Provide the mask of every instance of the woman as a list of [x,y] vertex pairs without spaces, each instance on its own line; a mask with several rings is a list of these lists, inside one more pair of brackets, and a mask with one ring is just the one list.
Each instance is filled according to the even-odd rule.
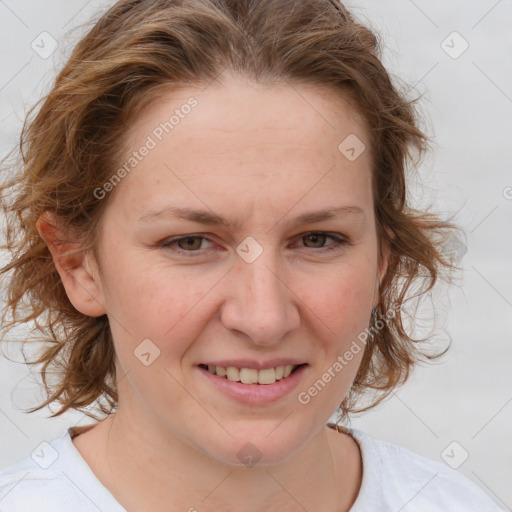
[[[6,268],[10,327],[34,319],[52,345],[39,358],[48,399],[35,410],[57,401],[63,406],[57,414],[95,404],[105,418],[92,426],[78,427],[0,474],[1,510],[207,511],[244,509],[249,511],[500,510],[474,483],[447,467],[348,428],[325,424],[339,405],[342,420],[357,409],[365,392],[374,392],[372,407],[405,381],[414,362],[433,355],[422,352],[402,327],[402,306],[412,285],[421,282],[428,293],[438,277],[456,267],[443,254],[442,243],[457,227],[407,205],[405,170],[413,152],[426,150],[427,138],[418,127],[413,105],[396,89],[379,59],[376,37],[335,0],[282,1],[206,0],[122,0],[116,3],[78,44],[43,105],[22,133],[23,170],[3,187],[3,203],[9,224],[7,246],[14,254]],[[46,372],[57,365],[64,369],[59,381],[48,384]],[[31,298],[29,312],[17,309],[26,295]]]

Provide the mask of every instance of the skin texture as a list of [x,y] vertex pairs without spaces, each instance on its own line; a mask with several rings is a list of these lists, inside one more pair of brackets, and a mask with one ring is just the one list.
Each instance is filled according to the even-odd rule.
[[[127,158],[144,144],[155,128],[193,95],[198,103],[110,193],[101,225],[97,259],[89,252],[69,260],[59,256],[66,247],[52,244],[58,234],[42,217],[37,226],[50,248],[71,302],[80,312],[92,316],[108,314],[117,356],[119,404],[116,414],[74,439],[76,447],[101,481],[127,510],[175,511],[196,510],[294,511],[301,508],[319,511],[348,510],[359,492],[362,467],[358,445],[349,435],[330,430],[324,425],[353,382],[362,356],[361,351],[305,406],[296,397],[315,383],[368,325],[372,308],[377,304],[377,288],[384,274],[388,252],[379,267],[371,185],[371,154],[368,148],[353,162],[337,149],[345,138],[354,133],[369,148],[370,143],[365,123],[336,93],[305,84],[263,86],[228,74],[223,80],[202,88],[189,87],[159,100],[133,121],[125,141]],[[262,361],[280,357],[296,357],[308,364],[296,390],[276,402],[257,406],[240,403],[218,392],[199,371],[197,364],[224,359],[246,358]],[[167,216],[140,221],[141,216],[170,205],[208,210],[239,224],[231,227],[200,224]],[[293,218],[305,212],[348,205],[362,207],[364,215],[350,214],[310,224],[293,225]],[[133,354],[143,339],[150,339],[161,353],[148,367]],[[248,237],[252,237],[264,251],[250,264],[236,253],[236,248]],[[252,468],[243,464],[236,453],[250,442],[262,456]],[[328,237],[311,238],[304,235],[314,230],[349,238],[350,244],[325,252],[336,241]],[[163,246],[172,236],[199,235],[206,237],[174,245]]]

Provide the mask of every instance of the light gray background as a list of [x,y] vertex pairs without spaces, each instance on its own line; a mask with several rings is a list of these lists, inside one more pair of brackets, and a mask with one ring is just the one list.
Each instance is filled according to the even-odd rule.
[[[441,454],[455,440],[458,444],[447,452],[456,461],[467,451],[469,457],[458,469],[487,491],[502,507],[512,511],[512,447],[511,440],[512,408],[512,273],[509,265],[512,260],[512,199],[511,146],[512,126],[512,0],[396,0],[386,1],[372,0],[348,4],[355,14],[381,32],[385,47],[384,62],[390,71],[415,87],[417,94],[424,94],[420,104],[427,117],[427,130],[438,146],[421,167],[421,183],[412,190],[418,206],[432,205],[447,216],[460,210],[457,220],[467,233],[467,249],[458,286],[442,287],[433,295],[439,325],[434,337],[442,343],[449,335],[453,341],[452,349],[442,362],[417,369],[408,383],[383,405],[351,422],[371,435],[405,447],[437,461],[443,461]],[[70,32],[113,3],[97,0],[0,0],[0,148],[2,155],[16,143],[24,113],[49,87],[56,70],[60,68],[81,31]],[[1,360],[0,369],[0,469],[30,454],[39,443],[60,436],[68,426],[92,422],[81,413],[71,413],[51,420],[48,409],[28,415],[15,408],[34,406],[43,396],[24,365]],[[30,45],[45,30],[59,42],[59,48],[50,58],[42,59]],[[3,347],[11,358],[21,361],[15,341]],[[470,46],[459,58],[453,58],[465,42],[452,34],[456,30]],[[422,317],[427,324],[431,309],[425,307]]]

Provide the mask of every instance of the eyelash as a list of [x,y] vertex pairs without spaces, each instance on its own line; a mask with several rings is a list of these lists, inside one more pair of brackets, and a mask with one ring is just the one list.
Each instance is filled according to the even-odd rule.
[[[347,238],[335,235],[320,231],[313,231],[301,235],[300,238],[304,238],[313,235],[323,235],[336,241],[325,248],[310,248],[317,252],[326,253],[335,250],[340,250],[345,246],[352,245],[350,241]],[[167,249],[178,243],[179,241],[194,238],[199,238],[208,240],[208,238],[202,235],[196,235],[192,234],[168,239],[161,243],[161,246]],[[201,249],[189,251],[179,248],[171,249],[182,254],[187,254],[187,257],[195,257],[194,253],[201,255]]]

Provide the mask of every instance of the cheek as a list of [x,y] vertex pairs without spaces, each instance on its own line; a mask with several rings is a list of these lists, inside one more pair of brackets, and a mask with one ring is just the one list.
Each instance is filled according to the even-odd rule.
[[208,297],[220,277],[197,272],[192,276],[190,271],[183,268],[172,268],[170,264],[162,263],[148,264],[149,255],[144,258],[129,258],[126,254],[124,258],[116,258],[115,264],[108,269],[110,277],[105,290],[109,316],[113,319],[111,323],[114,339],[122,341],[119,345],[122,351],[131,350],[144,339],[151,339],[161,348],[169,349],[169,340],[173,340],[171,347],[173,352],[180,350],[180,340],[190,339],[201,326],[200,316]]
[[324,326],[326,333],[330,334],[333,338],[346,340],[348,336],[355,335],[367,326],[375,292],[375,273],[370,263],[361,258],[359,262],[340,265],[337,270],[332,268],[326,270],[325,274],[317,273],[313,276],[301,279],[293,289],[303,304],[302,310],[304,314],[311,315],[312,321],[316,325],[320,323]]

